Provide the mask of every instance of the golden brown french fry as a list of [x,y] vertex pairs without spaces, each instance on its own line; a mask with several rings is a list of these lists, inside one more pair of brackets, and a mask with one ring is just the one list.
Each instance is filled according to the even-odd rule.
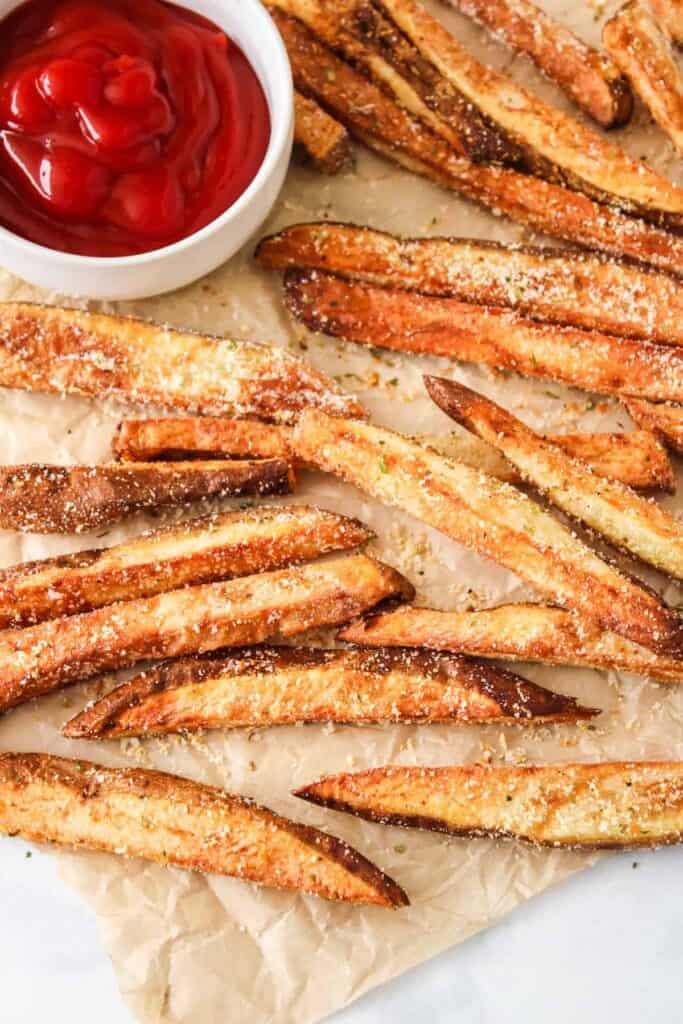
[[673,53],[670,40],[649,6],[639,0],[631,0],[618,9],[614,16],[605,24],[603,31],[603,44],[660,126],[671,139],[679,154],[683,153],[683,80]]
[[294,822],[248,800],[213,787],[162,772],[137,768],[113,769],[87,761],[66,759],[45,754],[5,753],[0,756],[0,832],[37,842],[46,842],[140,858],[193,871],[233,876],[268,886],[299,891],[346,902],[398,908],[409,901],[398,885],[351,847],[325,832]]
[[307,722],[334,722],[350,724],[394,722],[451,722],[517,724],[575,721],[598,714],[570,698],[550,692],[498,667],[458,656],[415,650],[330,650],[282,647],[263,647],[239,651],[234,654],[183,659],[146,671],[94,703],[65,725],[62,733],[69,738],[112,738],[166,734],[208,728],[262,727]]
[[[389,16],[398,28],[418,49],[423,59],[429,62],[488,118],[523,149],[529,169],[543,177],[564,183],[603,203],[611,204],[664,225],[679,226],[683,225],[683,191],[640,161],[632,159],[617,145],[516,84],[513,80],[474,59],[445,27],[415,0],[376,0],[377,6]],[[309,4],[315,0],[298,0]]]
[[386,599],[412,595],[412,589],[398,572],[361,554],[248,576],[227,582],[211,583],[120,603],[83,613],[0,634],[0,712],[77,680],[135,665],[138,661],[212,651],[222,647],[240,646],[291,636],[319,626],[339,625]]
[[683,652],[683,624],[677,612],[663,604],[657,596],[606,563],[547,512],[516,488],[387,430],[356,421],[342,420],[311,410],[303,414],[293,434],[296,451],[308,464],[341,477],[387,504],[400,508],[432,527],[512,571],[560,606],[575,609],[611,630],[662,653],[680,656]]
[[91,550],[30,563],[21,563],[0,572],[0,630],[27,625],[95,609],[118,601],[151,596],[170,590],[282,568],[335,551],[349,550],[366,542],[373,535],[361,522],[314,507],[313,506],[267,507],[231,511],[173,524],[107,549]]
[[469,199],[546,234],[618,256],[625,256],[683,276],[683,239],[611,207],[597,203],[580,193],[507,168],[474,163],[458,154],[446,140],[403,109],[382,90],[325,46],[297,19],[271,7],[271,12],[287,48],[297,87],[314,97],[364,143],[401,166]]
[[651,402],[639,399],[624,397],[623,400],[629,413],[635,422],[644,428],[652,431],[664,441],[670,447],[683,455],[683,406],[665,402]]
[[616,547],[624,550],[676,579],[683,579],[683,526],[663,508],[619,482],[600,477],[588,465],[536,433],[514,416],[490,400],[455,381],[425,375],[425,385],[431,398],[451,418],[497,448],[518,469],[524,481],[531,484],[561,510],[606,538]]
[[439,768],[392,766],[325,778],[296,792],[302,799],[377,822],[433,830],[466,837],[485,836],[512,838],[543,846],[596,849],[652,847],[683,841],[683,762],[641,762],[587,764],[500,766],[477,765]]
[[631,118],[633,99],[627,82],[617,67],[608,56],[586,43],[567,28],[528,0],[450,0],[451,4],[464,14],[474,19],[516,50],[528,56],[541,71],[564,91],[575,104],[604,128],[620,127]]
[[339,638],[349,642],[370,646],[419,647],[457,652],[470,656],[632,673],[669,683],[683,683],[683,661],[654,652],[598,625],[577,613],[541,605],[522,603],[475,611],[453,612],[403,606],[391,612],[373,614],[341,630]]
[[112,444],[112,450],[117,459],[127,462],[171,461],[198,458],[211,459],[225,457],[279,459],[292,460],[288,429],[279,425],[260,422],[256,420],[233,420],[205,417],[170,417],[161,419],[124,420],[120,423]]
[[315,271],[288,270],[285,277],[285,302],[294,316],[309,328],[352,342],[406,352],[435,355],[460,361],[481,363],[503,370],[511,370],[527,376],[553,380],[603,394],[625,394],[657,400],[683,400],[683,348],[554,325],[543,324],[510,310],[462,303],[458,300],[378,288]]
[[683,41],[683,0],[651,0],[652,6],[659,21],[673,41],[680,45]]
[[335,174],[351,161],[351,140],[344,126],[329,115],[313,100],[295,90],[295,127],[294,140],[318,171],[328,174]]
[[253,461],[201,461],[157,463],[115,463],[86,466],[66,466],[31,464],[0,467],[0,528],[36,533],[79,533],[116,522],[137,511],[190,504],[210,497],[287,494],[294,489],[294,473],[290,463],[274,459]]
[[22,303],[0,303],[0,386],[43,392],[70,393],[93,397],[111,396],[122,400],[211,415],[253,416],[290,423],[307,404],[316,404],[340,415],[364,415],[354,397],[342,393],[332,381],[280,348],[174,330],[149,322],[82,311]]
[[314,269],[370,284],[453,298],[472,304],[512,308],[537,320],[645,340],[683,344],[683,289],[673,276],[593,253],[562,249],[510,246],[475,239],[441,238],[403,238],[370,228],[343,223],[317,222],[294,225],[261,241],[255,257],[267,269]]

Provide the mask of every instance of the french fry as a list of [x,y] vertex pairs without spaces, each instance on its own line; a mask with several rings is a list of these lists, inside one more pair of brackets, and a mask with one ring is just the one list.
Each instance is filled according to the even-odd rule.
[[254,461],[199,461],[160,463],[115,463],[87,466],[64,466],[32,464],[0,467],[0,528],[36,533],[79,533],[116,522],[137,511],[190,504],[210,497],[287,494],[294,489],[294,473],[289,462],[274,459]]
[[288,270],[285,276],[285,301],[291,313],[308,328],[351,342],[400,351],[440,356],[464,362],[483,363],[497,369],[515,371],[526,376],[548,379],[602,394],[630,395],[656,400],[683,401],[683,347],[625,338],[567,327],[543,324],[510,310],[462,303],[458,300],[374,287],[314,271]]
[[635,422],[644,428],[652,431],[674,450],[683,454],[683,406],[665,402],[651,402],[639,399],[625,397],[623,400],[629,413]]
[[298,20],[273,7],[270,11],[287,47],[297,88],[313,96],[365,144],[403,167],[469,199],[546,234],[620,257],[624,256],[683,276],[683,238],[596,202],[582,194],[553,183],[503,167],[476,164],[458,154],[446,140],[403,109],[382,90],[325,46]]
[[654,847],[683,841],[683,762],[613,762],[615,763],[513,766],[474,766],[434,768],[394,766],[329,777],[297,791],[295,795],[311,802],[378,822],[443,832],[462,837],[490,836],[498,838],[513,838],[541,846],[595,849]]
[[629,157],[623,149],[518,85],[510,78],[475,60],[440,22],[431,16],[417,0],[376,0],[377,6],[389,16],[401,33],[415,45],[423,59],[429,62],[490,120],[523,149],[529,170],[543,177],[569,185],[602,203],[610,204],[663,225],[677,227],[683,224],[683,191],[639,161]]
[[172,409],[221,416],[254,416],[290,423],[307,404],[316,404],[340,415],[364,415],[357,402],[328,379],[284,350],[254,343],[178,331],[149,322],[81,311],[23,303],[0,303],[0,386],[41,392],[72,393],[90,397],[109,396],[129,402],[161,405]]
[[329,115],[313,100],[295,91],[295,127],[294,140],[318,171],[328,174],[335,174],[351,161],[351,140],[344,126]]
[[591,717],[598,712],[580,706],[571,698],[555,694],[497,667],[461,657],[417,650],[330,650],[265,646],[224,655],[182,659],[145,672],[111,692],[66,724],[62,732],[66,737],[91,739],[154,735],[210,729],[271,726],[311,722],[333,722],[349,724],[396,722],[440,723],[449,722],[516,724],[574,721]]
[[342,223],[317,222],[294,225],[261,241],[255,258],[268,269],[286,270],[290,268],[318,270],[369,284],[458,299],[472,304],[510,308],[537,320],[627,337],[683,345],[683,291],[679,281],[669,275],[588,252],[507,245],[474,239],[442,238],[403,238],[365,227]]
[[385,599],[412,595],[412,589],[396,571],[365,556],[355,555],[245,577],[226,582],[210,583],[120,603],[79,614],[0,634],[0,712],[73,682],[131,666],[143,660],[209,652],[222,647],[242,646],[294,635],[315,627],[340,625]]
[[408,904],[407,897],[395,883],[350,846],[328,834],[282,817],[244,797],[232,795],[221,789],[162,772],[136,768],[114,769],[90,762],[70,760],[45,754],[7,753],[0,755],[0,832],[35,842],[46,842],[140,858],[193,871],[238,877],[258,884],[302,892],[347,902],[397,908]]
[[656,121],[671,139],[679,154],[683,153],[683,78],[674,57],[670,40],[650,8],[639,0],[631,0],[618,9],[614,16],[608,20],[603,29],[603,44],[615,62],[630,82],[636,94],[642,99]]
[[388,430],[355,421],[341,420],[312,410],[303,414],[294,432],[295,451],[309,464],[338,476],[389,505],[396,506],[476,552],[508,568],[560,606],[579,611],[609,629],[659,652],[679,657],[683,651],[683,625],[677,612],[665,606],[657,596],[603,561],[551,515],[517,489]]
[[454,7],[487,28],[504,42],[529,57],[544,74],[558,85],[577,106],[604,128],[618,127],[628,122],[631,116],[633,100],[628,84],[618,68],[608,56],[586,43],[564,26],[528,0],[449,0]]
[[166,591],[273,570],[300,563],[331,552],[351,549],[370,540],[371,532],[358,521],[311,506],[294,506],[278,508],[270,507],[231,511],[174,524],[112,547],[16,565],[0,572],[0,630],[36,624],[49,619],[90,611],[119,601],[152,596]]
[[673,41],[680,45],[683,41],[683,0],[651,0],[652,6],[659,21]]
[[[651,431],[643,429],[624,433],[582,433],[545,435],[547,440],[560,447],[569,455],[585,462],[599,475],[640,490],[661,490],[672,494],[675,490],[675,475],[664,446]],[[471,434],[452,433],[432,437],[417,435],[416,440],[431,445],[439,452],[507,482],[519,484],[522,478],[515,468],[494,447]]]
[[561,447],[543,438],[514,416],[490,400],[455,381],[425,376],[425,385],[431,398],[452,419],[496,447],[518,469],[524,481],[531,484],[563,512],[600,534],[616,547],[626,551],[675,579],[683,579],[683,527],[666,510],[619,482],[600,477],[585,463],[563,451]]
[[583,667],[636,674],[667,683],[683,683],[683,661],[654,652],[623,637],[574,612],[541,605],[520,603],[476,611],[453,612],[403,606],[391,612],[373,614],[343,629],[337,636],[348,642],[376,647],[418,647],[456,652],[475,657],[573,667]]
[[125,462],[147,462],[159,460],[171,461],[198,458],[211,459],[225,457],[256,459],[279,459],[292,460],[288,429],[282,426],[251,420],[233,420],[205,417],[177,417],[171,418],[136,420],[122,420],[111,445],[116,458]]

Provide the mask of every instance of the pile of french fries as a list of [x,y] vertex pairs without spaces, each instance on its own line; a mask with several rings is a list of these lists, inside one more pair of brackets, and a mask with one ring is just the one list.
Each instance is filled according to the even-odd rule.
[[[285,304],[305,326],[351,342],[480,363],[620,397],[640,428],[629,433],[540,435],[497,404],[450,379],[425,376],[426,392],[464,433],[411,438],[371,424],[358,402],[317,371],[279,349],[174,330],[140,321],[21,303],[0,304],[0,386],[162,406],[168,415],[122,420],[112,443],[112,460],[99,466],[0,466],[0,528],[77,534],[143,511],[236,495],[287,495],[301,472],[330,473],[515,573],[545,601],[455,612],[416,607],[412,585],[394,569],[360,551],[372,534],[362,523],[313,506],[260,506],[215,512],[173,523],[115,546],[19,565],[0,572],[0,713],[66,686],[138,666],[137,671],[63,725],[64,737],[90,741],[302,723],[576,724],[600,713],[497,664],[529,661],[636,673],[667,683],[683,683],[683,620],[678,610],[574,531],[574,522],[621,554],[683,581],[683,525],[643,492],[674,492],[676,480],[666,447],[683,452],[683,284],[683,192],[620,149],[478,62],[414,0],[270,0],[290,55],[296,83],[297,140],[319,170],[332,174],[350,160],[349,132],[409,169],[543,231],[602,252],[511,247],[461,239],[403,239],[350,224],[300,223],[262,241],[256,255],[262,266],[284,272]],[[401,908],[409,899],[397,883],[339,839],[221,790],[155,771],[119,769],[44,754],[0,754],[0,832],[113,852],[361,904]],[[683,841],[683,765],[677,761],[543,766],[388,767],[324,778],[296,792],[304,800],[376,821],[470,836],[510,837],[541,845],[594,848],[656,845]],[[593,51],[524,0],[454,0],[455,5],[528,55],[603,128],[624,123],[631,114],[631,85],[648,97],[639,69],[621,53],[621,30],[642,28],[653,46],[683,37],[679,6],[660,0],[646,25],[634,0],[605,29],[610,56]],[[322,648],[308,632],[335,627],[339,645]]]

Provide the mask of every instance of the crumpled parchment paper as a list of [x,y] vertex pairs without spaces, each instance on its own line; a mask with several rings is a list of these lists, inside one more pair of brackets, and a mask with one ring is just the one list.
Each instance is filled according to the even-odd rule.
[[[102,854],[57,852],[64,876],[94,908],[127,1005],[144,1024],[217,1024],[223,1022],[310,1024],[335,1011],[374,986],[493,923],[527,898],[594,861],[589,854],[529,849],[512,843],[450,840],[441,836],[364,823],[297,801],[289,792],[322,774],[392,762],[442,764],[488,759],[495,763],[633,758],[683,757],[683,691],[612,673],[520,666],[521,674],[606,711],[593,723],[532,730],[486,726],[291,727],[139,742],[88,743],[63,741],[58,728],[90,698],[112,686],[112,679],[76,686],[6,715],[0,723],[0,749],[40,750],[120,764],[155,766],[252,796],[276,810],[343,836],[397,879],[413,900],[410,908],[397,912],[352,908],[263,889],[236,880],[195,875]],[[564,388],[432,359],[373,353],[307,333],[292,322],[281,305],[279,277],[261,271],[250,262],[254,244],[207,279],[171,296],[117,306],[117,310],[196,329],[288,345],[361,397],[377,422],[406,431],[446,432],[454,426],[425,398],[421,372],[449,373],[495,398],[541,429],[631,429],[627,415],[615,404]],[[297,221],[323,217],[354,221],[408,234],[452,234],[518,241],[530,238],[523,229],[477,209],[359,149],[356,168],[331,180],[294,165],[279,203],[263,233]],[[488,605],[529,596],[517,579],[404,516],[329,478],[307,475],[292,501],[310,501],[360,517],[378,532],[371,550],[404,572],[418,588],[418,602],[444,608]],[[104,461],[118,417],[141,412],[114,404],[0,391],[0,433],[5,461]],[[118,541],[165,517],[141,516],[98,536],[43,538],[0,533],[0,564]],[[563,106],[562,96],[519,59],[442,6],[438,12],[480,54]],[[632,126],[616,134],[634,154],[645,153],[663,172],[678,175],[672,149],[641,108]],[[546,3],[588,38],[596,38],[600,13],[594,6]],[[0,276],[0,297],[58,302],[66,297],[42,294],[5,274]],[[666,598],[677,601],[676,588],[668,587]]]

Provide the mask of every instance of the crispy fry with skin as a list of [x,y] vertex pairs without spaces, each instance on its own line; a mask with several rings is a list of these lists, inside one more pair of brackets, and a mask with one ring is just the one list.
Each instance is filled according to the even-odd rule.
[[285,276],[285,303],[292,314],[309,329],[359,344],[418,354],[434,355],[465,362],[483,363],[494,368],[555,381],[602,394],[628,394],[656,400],[683,400],[683,348],[542,323],[507,309],[474,305],[456,300],[374,287],[315,271],[288,270]]
[[269,269],[286,270],[290,268],[318,270],[369,284],[458,299],[472,304],[510,308],[540,321],[646,340],[683,344],[683,291],[679,281],[669,275],[588,252],[507,245],[475,239],[441,238],[403,238],[370,228],[343,223],[315,222],[294,225],[261,241],[255,254],[259,263]]
[[364,415],[356,400],[339,390],[333,382],[281,348],[174,330],[150,322],[81,311],[23,303],[0,303],[0,386],[41,392],[72,393],[89,397],[111,396],[120,400],[218,416],[253,416],[290,423],[307,404],[319,405],[339,415]]
[[165,460],[169,461],[198,458],[211,459],[225,457],[235,457],[245,459],[292,459],[288,428],[254,420],[233,420],[205,417],[171,417],[166,418],[139,420],[123,420],[119,425],[112,444],[113,453],[118,460],[128,462]]
[[303,414],[293,436],[297,452],[308,464],[336,475],[391,506],[397,506],[458,542],[507,568],[557,603],[585,614],[609,629],[662,653],[680,656],[683,652],[683,625],[677,612],[665,606],[658,597],[603,561],[559,522],[519,490],[388,430],[355,421],[335,419],[313,410]]
[[448,142],[402,108],[383,91],[325,46],[297,19],[271,7],[271,13],[287,47],[297,87],[317,100],[366,145],[414,173],[422,175],[440,186],[546,234],[618,256],[626,256],[681,276],[683,272],[683,240],[672,233],[626,215],[617,209],[599,204],[580,193],[507,168],[474,163],[458,155]]
[[100,609],[0,634],[0,712],[70,683],[131,666],[143,660],[209,652],[222,647],[241,646],[294,635],[319,626],[340,625],[388,598],[412,597],[412,587],[394,570],[360,554],[245,577],[231,581],[206,584],[115,604]]
[[679,453],[683,454],[683,406],[665,402],[651,402],[639,399],[624,397],[623,400],[629,413],[635,422],[644,428],[650,430],[663,439],[664,443]]
[[297,564],[331,552],[349,550],[366,542],[373,534],[358,521],[311,506],[292,506],[280,508],[268,507],[232,511],[197,518],[143,534],[131,540],[112,547],[16,565],[0,572],[0,630],[35,624],[50,619],[85,612],[120,601],[152,596],[182,587],[255,574]]
[[294,473],[288,461],[274,460],[227,460],[156,463],[115,463],[87,466],[63,466],[32,464],[0,467],[0,528],[36,533],[79,533],[113,523],[141,510],[183,505],[214,497],[289,494],[294,488]]
[[683,762],[616,762],[596,764],[534,765],[509,767],[480,765],[437,768],[393,766],[324,778],[294,794],[308,801],[382,823],[437,831],[465,837],[486,836],[517,839],[541,846],[594,849],[654,847],[683,841]]
[[542,437],[514,416],[490,400],[455,381],[425,376],[425,385],[432,400],[452,419],[496,447],[517,468],[525,482],[530,483],[563,512],[605,537],[616,547],[626,551],[675,579],[683,579],[683,527],[663,508],[619,482],[600,477],[584,462],[566,453],[561,447]]
[[373,614],[341,630],[338,637],[348,642],[370,646],[418,647],[456,652],[477,657],[632,673],[668,683],[683,683],[683,661],[654,652],[598,625],[576,613],[542,605],[519,603],[476,611],[453,612],[403,606],[391,612]]
[[553,693],[492,665],[457,656],[417,650],[330,650],[264,646],[224,655],[182,659],[145,672],[108,694],[66,724],[62,732],[66,737],[93,739],[166,734],[208,728],[226,729],[317,722],[354,724],[396,722],[451,722],[517,724],[574,721],[591,717],[598,712],[580,706],[573,699]]
[[[646,491],[659,490],[675,493],[675,475],[664,446],[650,430],[636,430],[628,433],[583,433],[546,435],[547,440],[560,447],[569,455],[585,462],[600,476],[619,481],[633,488]],[[517,470],[493,446],[470,434],[451,433],[433,437],[418,435],[416,439],[432,446],[439,452],[507,482],[519,484],[522,479]]]
[[329,834],[284,818],[252,801],[217,788],[158,771],[136,768],[114,769],[86,761],[75,761],[45,754],[7,753],[0,755],[0,832],[35,842],[45,842],[136,857],[189,870],[237,877],[260,884],[348,902],[396,908],[407,905],[408,899],[398,885],[355,850]]
[[660,126],[670,138],[679,154],[683,153],[683,80],[673,53],[671,43],[665,31],[647,5],[639,0],[629,0],[605,25],[603,31],[603,44]]
[[632,114],[633,100],[628,83],[612,60],[605,54],[586,43],[544,11],[526,0],[449,0],[454,7],[487,28],[504,42],[529,57],[540,70],[560,87],[577,106],[604,128],[618,127],[628,122]]
[[377,4],[417,48],[424,60],[429,62],[487,117],[524,150],[528,167],[533,173],[568,185],[603,203],[610,204],[665,225],[677,227],[683,225],[683,191],[639,161],[632,159],[618,146],[516,84],[513,80],[480,63],[465,50],[450,32],[415,0],[376,0]]
[[351,161],[351,142],[347,130],[337,121],[329,115],[313,100],[295,90],[295,127],[294,140],[317,170],[327,174],[336,174]]

